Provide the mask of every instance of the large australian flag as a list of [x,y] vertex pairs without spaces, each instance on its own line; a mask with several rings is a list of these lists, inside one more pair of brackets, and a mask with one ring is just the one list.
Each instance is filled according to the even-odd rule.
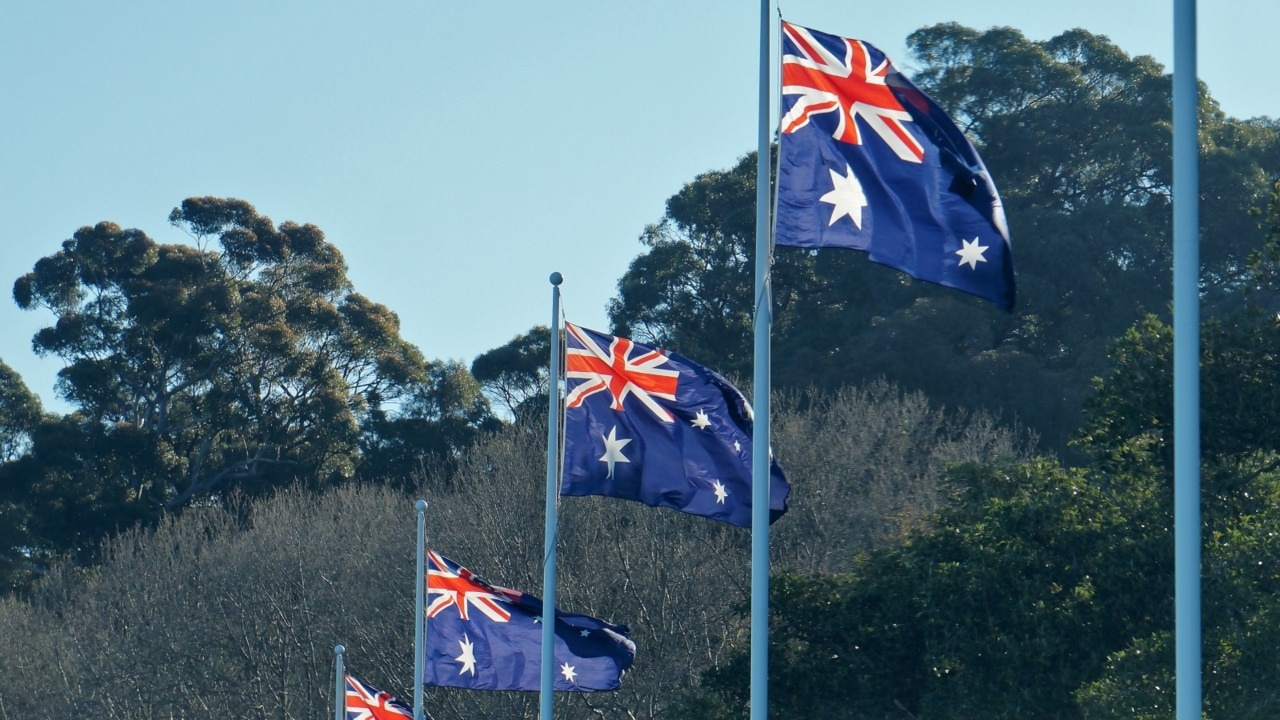
[[1000,196],[980,156],[949,115],[893,67],[888,58],[869,43],[828,34],[783,22],[782,111],[775,243],[810,248],[841,247],[867,251],[872,261],[893,267],[919,279],[961,290],[989,300],[1005,311],[1012,309],[1015,297],[1015,277],[1009,235]]
[[[752,413],[744,395],[723,376],[679,355],[566,323],[564,454],[561,493],[568,496],[601,495],[638,501],[650,506],[671,508],[745,527],[751,527],[752,471]],[[776,462],[770,462],[770,521],[784,514],[790,486]]]
[[[427,552],[427,582],[426,635],[424,653],[424,685],[487,690],[540,691],[542,624],[547,621],[541,599],[518,591],[493,585],[437,552]],[[554,690],[583,692],[616,690],[620,685],[621,677],[634,661],[635,649],[628,628],[583,615],[565,613],[555,610]]]

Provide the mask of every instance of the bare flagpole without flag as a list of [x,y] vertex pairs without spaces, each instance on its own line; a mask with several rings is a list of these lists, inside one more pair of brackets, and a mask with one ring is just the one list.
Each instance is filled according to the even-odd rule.
[[552,288],[551,356],[549,371],[549,400],[544,558],[542,639],[540,677],[540,720],[551,720],[553,711],[556,586],[556,548],[558,525],[557,507],[559,491],[559,439],[560,307],[560,286],[563,278],[559,272],[553,272],[549,278]]
[[750,658],[750,720],[766,720],[767,714],[769,597],[770,499],[770,341],[772,308],[770,278],[772,247],[770,232],[770,57],[770,0],[761,0],[759,11],[759,58],[758,149],[756,203],[753,413],[751,620]]
[[1175,578],[1176,718],[1180,720],[1199,720],[1202,711],[1201,650],[1200,409],[1200,339],[1199,276],[1198,89],[1196,63],[1196,0],[1174,0],[1173,145],[1173,278]]
[[345,649],[343,645],[337,644],[335,648],[335,720],[345,720],[346,710],[346,704],[344,656]]

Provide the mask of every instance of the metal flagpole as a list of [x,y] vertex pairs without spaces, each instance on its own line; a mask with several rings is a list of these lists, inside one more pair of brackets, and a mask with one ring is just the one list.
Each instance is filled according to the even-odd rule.
[[772,260],[769,218],[770,177],[769,172],[770,142],[770,0],[760,0],[758,129],[758,147],[756,207],[754,348],[752,506],[751,638],[750,643],[750,720],[765,720],[767,716],[768,653],[770,470],[770,362],[771,302],[770,272]]
[[1175,576],[1176,718],[1180,720],[1200,720],[1202,708],[1201,659],[1200,400],[1200,379],[1198,211],[1198,90],[1196,60],[1196,0],[1174,0],[1173,145],[1173,276]]
[[345,698],[345,687],[344,646],[338,643],[335,647],[335,720],[345,720],[346,711]]
[[414,689],[414,702],[413,711],[415,720],[423,720],[425,714],[423,706],[423,686],[425,666],[425,642],[426,620],[424,603],[426,592],[425,557],[426,538],[425,533],[425,514],[428,504],[423,498],[416,501],[417,519],[416,591]]
[[560,285],[563,279],[559,272],[553,272],[549,279],[552,287],[551,355],[549,373],[549,402],[544,557],[542,639],[540,675],[540,720],[551,720],[553,706],[554,638],[556,595],[556,563],[557,507],[559,484],[559,416],[560,328],[559,319]]

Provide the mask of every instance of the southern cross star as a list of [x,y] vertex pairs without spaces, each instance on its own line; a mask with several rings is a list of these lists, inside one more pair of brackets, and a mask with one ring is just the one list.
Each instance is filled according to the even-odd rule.
[[856,226],[861,230],[862,216],[862,210],[868,203],[861,185],[850,167],[846,164],[846,175],[842,176],[829,169],[833,189],[821,197],[819,201],[833,205],[829,226],[834,225],[837,220],[847,215]]
[[954,252],[960,256],[959,265],[969,265],[971,269],[976,269],[977,262],[988,262],[983,255],[989,246],[983,246],[979,244],[979,238],[975,237],[972,241],[962,240],[963,244],[963,248]]
[[612,428],[608,437],[604,438],[605,454],[598,459],[608,464],[608,472],[607,477],[612,478],[614,473],[615,464],[620,462],[625,463],[630,463],[629,459],[622,454],[622,448],[631,442],[631,439],[618,439],[616,436],[616,426]]
[[712,425],[708,416],[703,409],[699,409],[694,420],[690,421],[692,426],[698,429],[704,429]]

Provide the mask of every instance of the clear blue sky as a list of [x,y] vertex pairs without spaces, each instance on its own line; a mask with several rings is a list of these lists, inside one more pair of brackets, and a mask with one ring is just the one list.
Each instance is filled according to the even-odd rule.
[[[10,2],[0,6],[0,355],[53,410],[57,359],[38,360],[30,350],[31,335],[52,320],[45,312],[20,312],[11,300],[12,282],[81,226],[107,220],[143,230],[160,242],[185,242],[165,217],[186,196],[211,195],[243,198],[275,220],[318,224],[346,256],[356,289],[400,314],[403,335],[430,358],[470,360],[550,317],[548,274],[562,271],[565,315],[577,323],[607,331],[605,309],[628,262],[640,253],[640,230],[661,218],[665,199],[700,172],[729,166],[756,144],[757,4],[748,0],[646,0],[642,2],[395,1],[358,3],[312,0],[198,3],[153,1]],[[1147,0],[858,2],[850,0],[793,0],[781,8],[789,21],[873,42],[910,74],[904,38],[920,26],[952,20],[979,29],[1005,24],[1041,41],[1075,26],[1108,36],[1129,54],[1149,54],[1172,69],[1172,1]],[[1280,117],[1280,84],[1273,75],[1280,1],[1221,0],[1199,3],[1199,73],[1228,115]],[[1017,217],[1009,218],[1016,248],[1019,239]]]

